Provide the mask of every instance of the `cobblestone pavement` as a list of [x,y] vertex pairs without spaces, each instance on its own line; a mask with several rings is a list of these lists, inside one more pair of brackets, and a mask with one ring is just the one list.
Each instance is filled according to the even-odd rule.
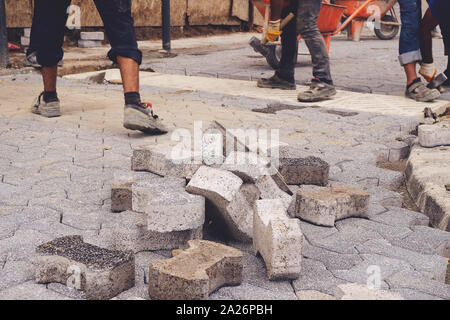
[[[402,197],[393,191],[402,181],[402,173],[376,168],[376,161],[396,161],[404,156],[411,138],[410,133],[419,122],[416,118],[364,112],[341,111],[322,107],[306,107],[279,111],[275,114],[250,111],[264,109],[270,101],[242,96],[232,98],[223,94],[207,95],[199,91],[160,87],[143,85],[142,95],[153,102],[157,112],[170,128],[185,128],[192,130],[194,121],[203,121],[205,128],[210,120],[217,120],[227,127],[280,129],[280,140],[301,149],[304,154],[318,156],[330,163],[330,179],[362,187],[371,194],[370,219],[348,219],[340,221],[332,228],[318,227],[305,222],[301,223],[304,238],[302,274],[296,281],[268,281],[262,258],[253,255],[251,246],[224,239],[206,229],[205,238],[228,244],[244,251],[244,281],[239,287],[223,287],[211,295],[210,299],[295,299],[309,289],[334,296],[339,284],[352,282],[365,284],[379,274],[381,288],[397,292],[407,299],[450,299],[450,286],[444,283],[447,266],[445,257],[450,257],[450,233],[427,227],[428,219],[419,213],[401,209]],[[122,95],[120,87],[115,85],[93,85],[61,79],[59,94],[63,102],[63,118],[45,119],[28,112],[31,96],[40,92],[40,81],[35,74],[1,78],[0,97],[0,209],[0,298],[53,299],[83,299],[84,295],[58,284],[40,285],[34,283],[33,260],[35,247],[58,236],[77,234],[84,236],[86,242],[107,246],[100,234],[101,227],[114,213],[110,213],[110,191],[114,170],[130,168],[131,148],[141,145],[168,142],[172,136],[150,137],[122,129]],[[148,261],[170,257],[170,251],[141,252],[136,255],[136,286],[119,295],[119,299],[138,297],[147,298]]]
[[[334,36],[331,43],[330,59],[332,74],[335,84],[339,87],[357,91],[398,95],[404,95],[405,85],[405,74],[398,61],[398,39],[383,41],[366,32],[366,36],[359,42],[348,41],[345,35]],[[270,77],[274,71],[269,67],[264,57],[254,51],[248,44],[248,40],[253,36],[261,37],[259,34],[248,34],[248,37],[242,36],[234,42],[218,50],[213,47],[204,47],[203,51],[185,52],[179,52],[177,57],[146,61],[145,67],[149,67],[158,72],[160,72],[248,80],[256,80],[262,77]],[[300,42],[298,61],[296,66],[295,75],[298,84],[303,84],[311,79],[312,75],[310,57],[305,44]],[[444,49],[442,39],[433,39],[435,62],[439,71],[444,72],[448,58],[444,56]],[[443,99],[450,100],[450,92],[442,94]]]

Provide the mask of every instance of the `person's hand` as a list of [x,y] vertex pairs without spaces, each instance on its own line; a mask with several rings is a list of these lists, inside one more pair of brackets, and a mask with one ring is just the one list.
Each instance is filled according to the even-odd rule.
[[269,21],[269,22],[266,34],[266,39],[270,42],[274,42],[279,38],[282,33],[282,32],[280,29],[281,19],[274,21]]

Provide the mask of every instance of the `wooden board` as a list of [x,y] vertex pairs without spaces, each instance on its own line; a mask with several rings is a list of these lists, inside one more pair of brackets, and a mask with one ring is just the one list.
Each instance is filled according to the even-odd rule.
[[[186,15],[189,15],[189,24],[193,26],[200,25],[239,25],[241,20],[248,21],[248,0],[171,0],[171,26],[185,26]],[[10,28],[22,28],[31,27],[33,11],[33,0],[6,0],[7,26]],[[135,26],[161,26],[161,0],[133,0],[133,15],[135,22]],[[103,24],[101,19],[92,0],[73,0],[71,4],[80,6],[81,12],[81,25],[84,27],[101,27]]]
[[33,17],[30,0],[5,0],[5,4],[7,16],[7,20],[6,18],[8,28],[19,28],[30,27],[32,22],[32,15]]
[[249,21],[249,0],[232,0],[232,16],[237,18],[240,20],[245,21]]
[[238,25],[241,23],[238,19],[231,17],[232,7],[232,0],[187,0],[187,10],[189,25],[195,26],[210,25]]

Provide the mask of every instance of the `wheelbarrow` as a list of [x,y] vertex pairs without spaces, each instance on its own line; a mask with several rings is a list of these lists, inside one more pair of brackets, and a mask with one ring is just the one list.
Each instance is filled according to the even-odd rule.
[[377,25],[378,21],[380,24],[375,26],[374,31],[377,37],[382,40],[389,40],[394,38],[398,34],[401,24],[393,7],[394,7],[398,0],[335,0],[334,4],[346,7],[344,14],[346,18],[345,22],[334,33],[338,33],[347,27],[348,38],[358,42],[360,39],[362,30],[365,22],[372,18]]
[[[323,0],[317,23],[320,31],[324,39],[328,52],[330,49],[331,36],[338,34],[347,27],[348,37],[356,41],[360,39],[361,32],[365,22],[372,16],[379,17],[380,28],[375,28],[375,34],[381,39],[385,40],[394,38],[397,34],[401,25],[393,8],[398,0],[335,0],[334,4],[330,4],[328,0]],[[281,50],[280,46],[270,45],[263,45],[263,41],[270,17],[270,0],[252,0],[254,5],[264,18],[264,28],[262,41],[253,36],[250,43],[254,50],[265,56],[268,63],[272,68],[277,69],[281,58]],[[339,26],[343,16],[347,17],[343,23]],[[386,14],[391,10],[391,15]],[[298,55],[294,55],[296,60]]]

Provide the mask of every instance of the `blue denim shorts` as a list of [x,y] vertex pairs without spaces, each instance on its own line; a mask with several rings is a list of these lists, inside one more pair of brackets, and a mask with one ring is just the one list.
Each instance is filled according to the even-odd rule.
[[402,66],[411,63],[421,61],[422,57],[420,51],[420,22],[422,17],[421,0],[398,0],[400,7],[401,19],[402,25],[399,44],[399,61]]

